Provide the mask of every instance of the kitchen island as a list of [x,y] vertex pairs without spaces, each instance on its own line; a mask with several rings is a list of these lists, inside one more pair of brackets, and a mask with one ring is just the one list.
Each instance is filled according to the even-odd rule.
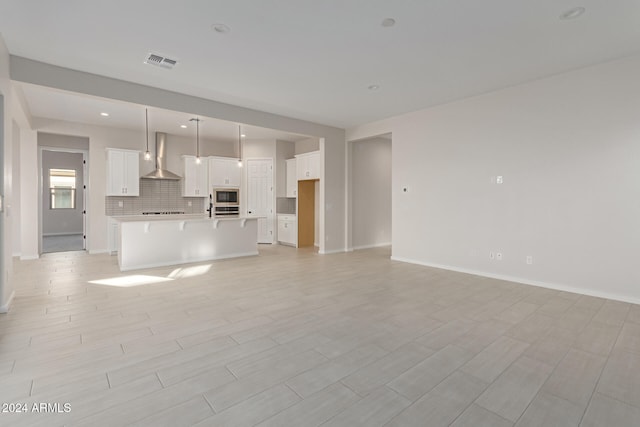
[[168,215],[163,217],[135,216],[112,217],[119,223],[118,263],[121,271],[238,257],[258,255],[257,244],[257,217],[211,218],[204,215]]

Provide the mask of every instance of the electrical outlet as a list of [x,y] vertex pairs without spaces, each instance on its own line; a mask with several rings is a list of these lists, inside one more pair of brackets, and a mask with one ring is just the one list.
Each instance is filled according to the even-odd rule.
[[526,264],[528,265],[532,265],[533,263],[533,258],[530,254],[529,256],[526,256]]
[[501,252],[497,252],[496,255],[496,260],[498,261],[502,261],[503,256]]
[[406,186],[402,188],[403,193],[408,193],[409,191],[409,187]]
[[496,179],[496,184],[502,184],[503,182],[503,176],[497,176]]
[[188,201],[187,203],[188,207],[191,207],[192,205],[192,201]]
[[490,251],[489,254],[489,259],[491,260],[495,259],[495,253],[492,251]]

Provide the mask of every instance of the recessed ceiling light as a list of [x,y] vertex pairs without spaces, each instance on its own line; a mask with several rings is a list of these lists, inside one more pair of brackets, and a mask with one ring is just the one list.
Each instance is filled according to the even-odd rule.
[[381,23],[382,27],[392,27],[394,26],[396,22],[395,19],[391,18],[385,18]]
[[103,112],[101,112],[100,115],[104,117],[108,117],[109,115],[109,113]]
[[185,128],[187,128],[187,125],[183,125],[185,124],[179,126],[184,129]]
[[228,26],[224,24],[220,23],[217,23],[212,25],[212,28],[215,32],[223,34],[229,33],[231,30],[232,29]]
[[373,85],[368,86],[368,89],[372,91],[375,91],[379,89],[380,87],[381,86],[375,84]]
[[562,20],[570,20],[575,19],[581,16],[587,10],[583,7],[576,7],[566,11],[558,17]]

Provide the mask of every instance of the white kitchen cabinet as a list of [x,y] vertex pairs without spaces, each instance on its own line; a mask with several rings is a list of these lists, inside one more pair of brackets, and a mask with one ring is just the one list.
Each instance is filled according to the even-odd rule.
[[140,177],[139,168],[139,160],[140,152],[132,150],[112,149],[107,149],[107,183],[106,196],[139,196],[139,181]]
[[278,230],[277,237],[279,243],[293,246],[297,246],[297,220],[296,215],[290,215],[278,214],[277,217]]
[[225,158],[213,157],[209,159],[209,180],[211,188],[223,188],[227,187],[232,188],[239,188],[241,183],[242,168],[238,166],[238,160],[233,158]]
[[183,197],[207,197],[210,193],[208,182],[208,158],[201,158],[201,163],[197,164],[195,156],[183,155],[183,192]]
[[286,159],[286,197],[293,198],[297,197],[297,178],[296,159],[295,158],[291,159]]
[[118,252],[120,233],[120,226],[119,222],[108,216],[108,231],[107,235],[108,239],[108,250],[110,254],[114,254]]
[[318,151],[296,155],[296,160],[297,180],[309,180],[320,179],[320,152]]

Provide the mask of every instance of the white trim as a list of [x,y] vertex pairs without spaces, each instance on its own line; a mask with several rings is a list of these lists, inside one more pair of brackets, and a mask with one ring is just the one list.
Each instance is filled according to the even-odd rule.
[[15,295],[15,291],[12,291],[12,292],[6,304],[0,306],[0,313],[3,314],[8,313],[10,306]]
[[100,249],[96,250],[90,250],[87,252],[91,255],[102,254],[111,254],[111,252],[107,249]]
[[83,235],[83,233],[81,232],[61,232],[59,233],[43,233],[43,237],[65,236],[70,235],[68,236]]
[[344,249],[337,249],[333,250],[320,250],[319,249],[318,254],[325,255],[329,254],[342,253],[346,252],[346,250]]
[[[45,235],[42,230],[43,218],[43,211],[42,200],[44,195],[43,180],[43,174],[42,155],[43,151],[48,151],[72,153],[81,153],[83,160],[83,181],[80,188],[83,192],[83,206],[79,207],[86,212],[82,215],[83,225],[83,230],[79,233],[62,233],[65,234],[80,234],[85,236],[83,241],[84,251],[88,252],[89,244],[89,221],[90,209],[88,201],[90,197],[89,149],[81,149],[61,147],[54,147],[41,145],[37,145],[38,151],[38,172],[39,178],[38,215],[38,251],[41,252],[43,244],[42,240]],[[90,137],[85,138],[90,142]],[[127,151],[137,151],[135,150],[124,150]],[[54,234],[46,234],[49,235],[56,235]]]
[[596,297],[636,304],[640,304],[640,299],[614,293],[602,292],[559,284],[532,280],[519,277],[496,274],[475,270],[413,260],[400,257],[392,256],[391,260],[403,262],[452,271],[501,280],[513,282],[521,284],[539,287],[561,291]]
[[33,254],[31,255],[20,255],[20,259],[21,261],[30,260],[35,260],[40,258],[41,257],[37,254]]
[[391,246],[392,243],[390,242],[385,242],[383,243],[378,243],[374,244],[366,245],[355,246],[350,249],[352,250],[357,250],[374,248],[387,246]]

